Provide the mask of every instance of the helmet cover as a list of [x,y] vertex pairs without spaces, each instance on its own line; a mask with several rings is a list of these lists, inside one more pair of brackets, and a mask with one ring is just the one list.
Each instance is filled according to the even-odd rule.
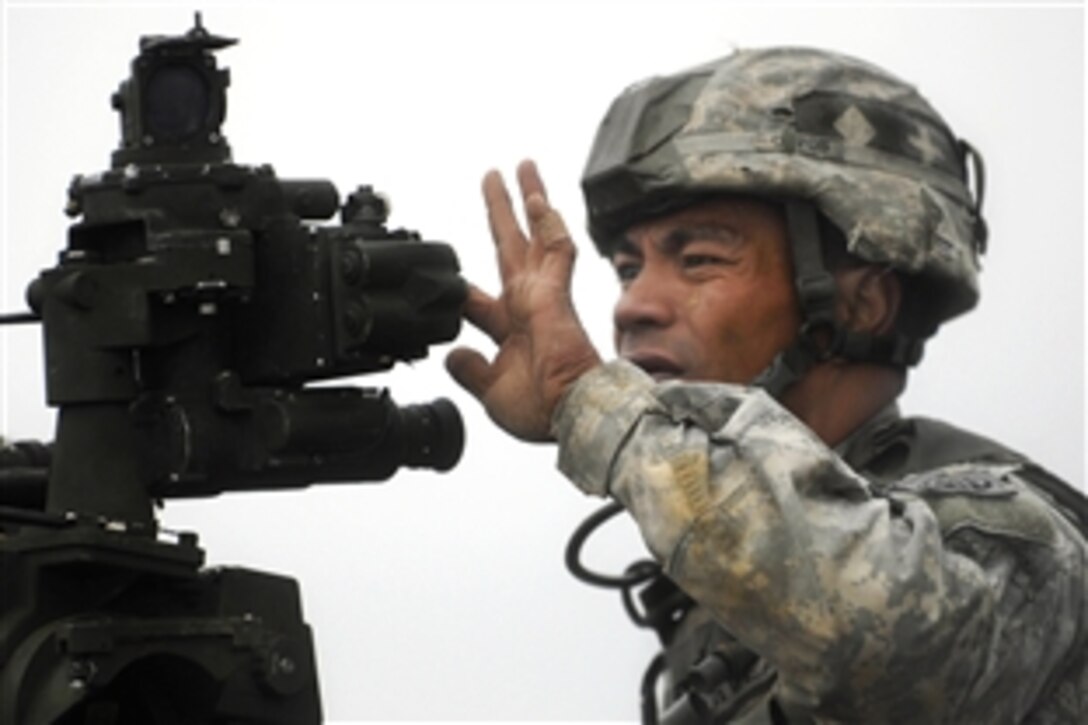
[[600,126],[582,179],[591,235],[602,254],[608,253],[617,236],[632,224],[712,195],[735,194],[773,199],[809,199],[844,234],[849,252],[862,259],[923,277],[934,297],[932,310],[942,321],[973,307],[978,297],[977,275],[985,231],[978,203],[968,186],[967,156],[974,151],[954,135],[940,116],[914,88],[868,62],[822,50],[786,47],[738,51],[722,59],[669,76],[649,79],[626,89],[613,103]]

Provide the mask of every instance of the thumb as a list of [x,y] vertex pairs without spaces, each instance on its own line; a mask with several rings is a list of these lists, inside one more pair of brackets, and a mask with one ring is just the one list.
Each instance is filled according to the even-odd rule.
[[445,359],[445,365],[447,370],[457,383],[479,400],[482,399],[492,382],[491,366],[482,354],[475,350],[463,347],[458,347],[451,351]]

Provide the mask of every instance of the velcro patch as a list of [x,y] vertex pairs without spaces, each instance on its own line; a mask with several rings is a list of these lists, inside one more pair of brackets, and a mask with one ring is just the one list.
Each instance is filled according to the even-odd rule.
[[1013,473],[1020,467],[1016,465],[995,465],[959,464],[920,474],[910,476],[894,486],[895,490],[906,491],[923,496],[929,495],[1007,498],[1016,495],[1018,490]]
[[1056,533],[1050,507],[1017,476],[1019,464],[1003,465],[973,463],[955,465],[908,477],[891,487],[891,493],[912,494],[924,500],[936,515],[941,532],[947,537],[965,528],[1004,538],[1050,545],[1055,541]]

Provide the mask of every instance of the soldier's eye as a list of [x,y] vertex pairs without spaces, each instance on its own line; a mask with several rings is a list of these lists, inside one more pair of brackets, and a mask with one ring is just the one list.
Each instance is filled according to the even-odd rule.
[[682,257],[683,266],[688,268],[725,263],[724,259],[712,255],[700,254],[689,254]]
[[641,264],[631,259],[626,261],[617,261],[613,263],[614,270],[620,282],[629,282],[635,279],[641,270]]

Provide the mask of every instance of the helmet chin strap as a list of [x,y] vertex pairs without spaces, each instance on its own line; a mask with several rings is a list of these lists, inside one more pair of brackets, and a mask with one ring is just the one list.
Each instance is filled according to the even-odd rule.
[[753,380],[752,385],[763,388],[776,399],[819,363],[835,358],[905,367],[915,365],[921,358],[924,341],[898,332],[881,336],[847,330],[835,318],[836,281],[824,263],[820,230],[815,205],[808,201],[790,200],[785,203],[786,222],[794,269],[794,280],[801,312],[802,322],[796,338],[772,360],[771,364]]

